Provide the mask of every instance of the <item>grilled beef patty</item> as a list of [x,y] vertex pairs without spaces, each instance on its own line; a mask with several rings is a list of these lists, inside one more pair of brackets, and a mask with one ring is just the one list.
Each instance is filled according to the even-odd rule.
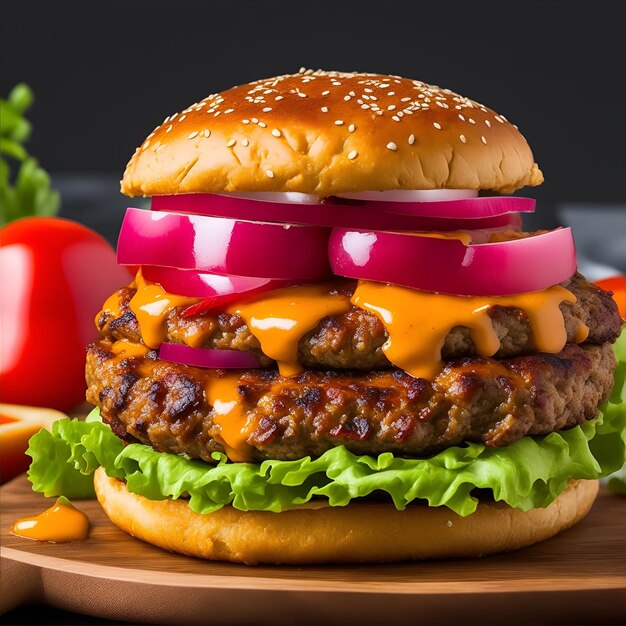
[[[354,306],[347,312],[326,317],[299,341],[299,361],[306,369],[323,369],[372,370],[392,368],[381,347],[389,339],[383,324],[375,314]],[[168,342],[185,344],[185,336],[200,331],[207,336],[202,347],[250,351],[257,355],[265,367],[273,362],[262,353],[258,340],[253,336],[242,318],[235,314],[214,312],[188,317],[184,315],[185,307],[178,307],[171,312],[166,321]],[[619,334],[621,321],[616,305],[610,294],[596,287],[579,274],[561,284],[576,295],[578,302],[561,304],[568,341],[573,342],[580,321],[589,327],[588,343],[598,344],[615,341]],[[488,312],[502,345],[494,358],[506,358],[536,351],[528,318],[520,309],[494,306]],[[103,336],[118,339],[124,338],[136,343],[142,341],[138,323],[128,304],[136,290],[129,287],[119,290],[120,314],[116,316],[106,312],[101,314],[97,322]],[[450,359],[475,355],[474,345],[468,328],[454,327],[447,336],[442,351],[443,359]],[[338,289],[352,295],[356,284],[353,280],[329,284],[329,290]]]
[[[250,460],[278,459],[291,460],[309,456],[316,457],[334,446],[343,445],[354,453],[375,455],[389,450],[404,456],[424,456],[467,441],[482,442],[489,446],[504,446],[526,435],[539,435],[574,426],[597,416],[597,406],[607,399],[612,387],[615,359],[610,342],[599,345],[568,345],[557,355],[538,353],[501,360],[468,357],[449,361],[432,383],[396,369],[370,372],[308,371],[294,378],[283,378],[274,370],[244,370],[234,388],[243,406]],[[103,340],[89,345],[87,357],[88,401],[100,407],[102,416],[119,437],[148,444],[160,451],[183,453],[212,463],[211,452],[224,450],[214,410],[207,399],[206,391],[213,377],[229,375],[225,371],[202,369],[160,361],[156,351],[129,358],[111,353],[111,341]]]

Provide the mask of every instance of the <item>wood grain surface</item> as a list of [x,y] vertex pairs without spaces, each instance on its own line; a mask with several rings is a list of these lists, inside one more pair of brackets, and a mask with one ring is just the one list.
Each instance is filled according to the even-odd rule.
[[95,500],[74,503],[91,518],[91,532],[87,541],[62,544],[45,544],[18,538],[11,534],[11,524],[20,517],[35,514],[50,506],[50,501],[33,492],[23,475],[0,489],[2,576],[1,613],[27,602],[42,602],[67,610],[100,617],[156,624],[409,624],[610,624],[626,622],[626,499],[609,495],[603,489],[589,516],[577,526],[548,541],[516,552],[477,559],[365,566],[315,567],[252,567],[193,559],[166,552],[124,534],[108,520]]

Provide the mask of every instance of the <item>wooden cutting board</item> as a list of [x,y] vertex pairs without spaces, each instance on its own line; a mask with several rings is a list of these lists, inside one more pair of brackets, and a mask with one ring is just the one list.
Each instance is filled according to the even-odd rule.
[[24,603],[41,602],[70,611],[112,619],[150,623],[279,625],[284,624],[528,624],[613,624],[626,622],[626,499],[602,492],[588,517],[579,525],[546,542],[512,553],[476,559],[364,566],[312,567],[253,567],[197,560],[169,553],[130,537],[108,521],[96,501],[75,502],[89,516],[92,526],[88,541],[63,544],[45,544],[17,538],[10,531],[13,522],[20,517],[35,514],[50,506],[50,501],[33,492],[23,475],[1,488],[1,614]]

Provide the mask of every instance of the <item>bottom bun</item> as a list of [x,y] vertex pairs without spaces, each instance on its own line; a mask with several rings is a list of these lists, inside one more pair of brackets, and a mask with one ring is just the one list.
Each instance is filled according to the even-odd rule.
[[598,492],[598,481],[571,480],[566,489],[546,508],[522,512],[502,503],[486,502],[478,504],[477,512],[462,518],[445,507],[434,508],[419,504],[409,506],[403,511],[397,511],[393,505],[376,502],[356,502],[344,507],[306,505],[279,513],[255,511],[241,511],[228,506],[208,515],[192,512],[185,500],[151,500],[128,491],[123,481],[109,478],[101,467],[96,473],[94,481],[98,500],[113,523],[133,536],[167,550],[205,559],[245,563],[296,564],[377,562],[478,556],[517,549],[549,538],[578,522],[589,512]]

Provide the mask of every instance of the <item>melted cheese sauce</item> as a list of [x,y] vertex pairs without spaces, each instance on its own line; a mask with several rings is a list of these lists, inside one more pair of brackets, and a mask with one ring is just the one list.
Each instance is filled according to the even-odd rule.
[[106,300],[101,310],[97,314],[94,321],[98,328],[98,321],[102,314],[106,313],[114,318],[119,318],[122,314],[120,306],[120,300],[116,291]]
[[243,407],[241,396],[238,391],[240,375],[237,371],[227,373],[221,377],[214,373],[210,378],[205,389],[206,400],[213,408],[213,422],[221,428],[219,434],[216,438],[220,440],[229,459],[238,462],[249,462],[252,457],[252,448],[246,441],[248,432],[247,415]]
[[263,353],[276,361],[281,375],[288,377],[296,375],[304,370],[298,362],[298,345],[300,340],[306,333],[315,328],[323,317],[348,311],[351,306],[349,296],[342,294],[332,295],[328,293],[328,287],[321,284],[287,288],[269,292],[257,300],[242,303],[228,307],[227,312],[238,314],[243,318],[252,334],[259,340]]
[[129,307],[136,316],[144,344],[156,350],[166,338],[167,329],[165,322],[172,309],[181,306],[190,306],[200,301],[201,299],[171,294],[165,291],[160,285],[146,281],[139,270],[135,280],[137,290],[129,303]]
[[44,542],[61,543],[86,539],[89,531],[89,519],[85,514],[74,507],[65,498],[59,498],[53,506],[36,516],[20,519],[13,525],[12,532],[17,536]]
[[[382,349],[391,363],[417,377],[433,380],[442,368],[441,351],[446,337],[451,329],[457,326],[468,327],[477,352],[482,357],[491,357],[500,349],[500,342],[488,313],[491,307],[497,305],[521,309],[528,316],[536,349],[543,352],[558,353],[565,347],[567,339],[563,316],[559,308],[562,302],[574,303],[577,299],[571,292],[557,285],[546,290],[509,296],[491,296],[469,297],[430,293],[396,286],[360,280],[352,299],[353,304],[377,315],[387,330],[389,337]],[[582,341],[589,332],[585,326],[577,334],[576,339]]]
[[111,352],[117,356],[123,358],[142,357],[146,355],[150,350],[147,346],[131,342],[125,339],[121,339],[113,343],[111,347]]

